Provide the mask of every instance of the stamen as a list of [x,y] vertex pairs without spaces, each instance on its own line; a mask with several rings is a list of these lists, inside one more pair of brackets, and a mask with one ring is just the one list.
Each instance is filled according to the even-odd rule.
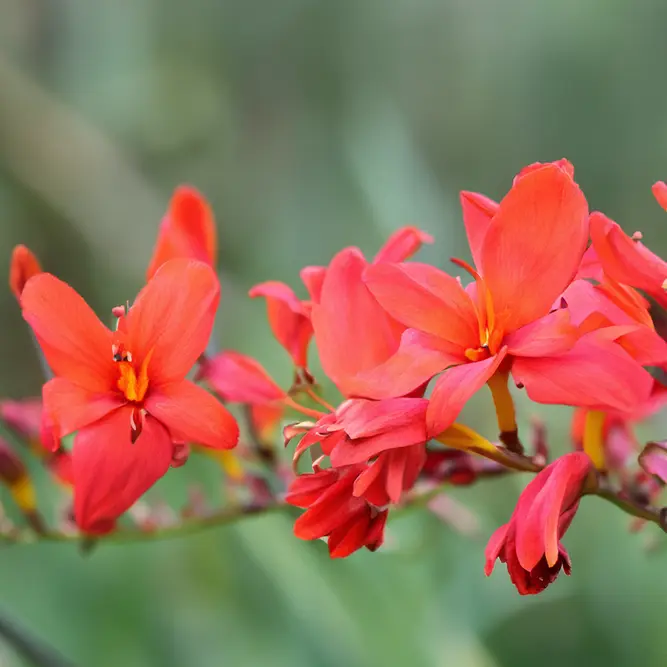
[[146,411],[142,408],[134,407],[130,415],[130,423],[131,431],[130,438],[132,444],[135,444],[142,432],[145,423]]
[[[494,339],[493,333],[495,326],[495,315],[491,295],[484,280],[476,270],[466,262],[457,258],[449,258],[453,263],[463,269],[471,275],[475,281],[477,286],[478,308],[479,335],[482,346],[489,345],[489,338]],[[493,346],[489,346],[493,355],[498,350]]]
[[643,239],[643,235],[642,232],[638,231],[635,231],[632,235],[632,237],[631,237],[633,241],[640,241]]

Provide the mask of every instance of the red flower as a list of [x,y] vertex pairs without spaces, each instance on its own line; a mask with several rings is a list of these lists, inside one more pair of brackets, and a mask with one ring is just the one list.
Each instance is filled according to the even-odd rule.
[[34,254],[25,245],[18,245],[13,249],[10,265],[10,272],[9,281],[10,287],[16,299],[20,301],[21,294],[26,284],[30,278],[42,272],[40,264]]
[[328,537],[329,554],[333,558],[345,557],[364,546],[373,552],[381,546],[388,511],[378,509],[352,493],[355,481],[363,471],[365,465],[357,465],[343,468],[322,470],[315,468],[315,472],[298,476],[292,483],[285,499],[291,505],[308,509],[295,521],[294,532],[297,537],[306,540],[310,540]]
[[249,291],[249,296],[253,298],[262,296],[266,298],[269,323],[276,338],[289,354],[297,368],[307,369],[307,350],[313,331],[312,325],[310,321],[309,304],[299,300],[289,286],[277,281],[269,281],[255,286]]
[[498,529],[491,537],[486,548],[485,575],[490,576],[497,559],[506,564],[511,579],[520,594],[525,595],[539,593],[555,580],[562,568],[569,576],[571,567],[570,559],[560,540],[568,528],[576,512],[586,477],[593,468],[592,463],[585,453],[573,452],[559,458],[540,472],[522,492],[510,521]]
[[250,418],[257,439],[262,443],[272,443],[285,410],[283,400],[288,396],[274,381],[260,363],[251,357],[234,351],[224,351],[210,358],[206,358],[199,366],[196,379],[204,382],[225,401],[249,406]]
[[330,457],[333,468],[343,468],[369,462],[369,466],[362,469],[354,485],[353,493],[377,506],[385,506],[391,503],[398,503],[403,492],[412,488],[426,460],[426,426],[425,419],[428,400],[420,398],[397,398],[381,401],[351,399],[341,404],[335,412],[325,415],[305,434],[294,453],[295,462],[310,447],[316,443],[320,443],[323,453]]
[[199,261],[174,260],[163,265],[138,296],[126,315],[114,308],[119,319],[116,333],[106,328],[75,290],[48,273],[34,277],[25,288],[21,300],[25,319],[29,322],[56,377],[43,387],[44,408],[53,423],[56,438],[77,431],[72,455],[75,490],[75,514],[78,525],[87,532],[105,532],[112,528],[113,522],[167,471],[172,459],[173,443],[191,442],[222,449],[234,447],[238,439],[238,425],[226,409],[204,390],[185,378],[207,344],[219,298],[219,284],[212,269]]
[[187,186],[179,186],[174,192],[167,212],[161,223],[155,248],[147,270],[146,279],[150,280],[163,263],[172,259],[183,258],[199,260],[214,267],[217,257],[217,235],[213,213],[206,199],[194,188]]
[[[464,219],[476,270],[459,261],[475,278],[476,284],[464,289],[458,280],[431,266],[420,264],[379,264],[368,267],[365,272],[366,283],[377,300],[393,318],[422,332],[418,343],[423,347],[425,359],[420,366],[412,363],[406,372],[415,386],[430,379],[432,366],[438,372],[452,365],[459,366],[441,375],[435,387],[428,413],[429,434],[438,434],[451,424],[467,399],[497,373],[504,377],[513,365],[529,366],[534,360],[559,354],[572,348],[577,338],[576,328],[572,327],[566,309],[551,310],[555,301],[571,282],[580,265],[588,237],[588,212],[585,198],[572,178],[572,166],[565,162],[530,166],[520,173],[509,192],[499,205],[480,195],[462,193]],[[371,389],[376,393],[394,389],[385,379]],[[507,427],[514,428],[513,419],[506,415]]]

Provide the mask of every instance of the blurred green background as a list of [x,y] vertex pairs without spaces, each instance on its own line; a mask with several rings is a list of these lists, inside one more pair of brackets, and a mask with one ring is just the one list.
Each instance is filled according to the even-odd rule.
[[[170,192],[179,182],[193,183],[211,199],[219,223],[224,296],[216,331],[221,345],[255,355],[285,383],[291,377],[288,361],[269,333],[262,304],[244,296],[251,285],[275,277],[298,287],[298,270],[306,264],[325,263],[342,245],[355,244],[372,254],[393,229],[410,222],[435,234],[437,242],[420,256],[445,268],[450,255],[468,256],[456,193],[467,188],[500,198],[522,165],[568,156],[593,208],[602,209],[631,232],[641,228],[649,247],[666,254],[665,215],[651,197],[650,184],[667,176],[666,4],[660,0],[531,2],[527,0],[264,0],[125,0],[105,3],[80,0],[0,0],[0,275],[6,275],[12,245],[26,242],[48,269],[74,285],[101,314],[137,293]],[[586,499],[565,541],[573,559],[573,572],[535,599],[519,598],[501,565],[489,580],[482,573],[485,538],[508,517],[526,478],[514,477],[452,494],[478,514],[478,536],[463,536],[423,510],[390,523],[385,550],[331,562],[323,544],[295,540],[289,515],[260,518],[172,542],[101,547],[85,558],[71,544],[10,547],[0,550],[0,608],[83,667],[127,667],[281,667],[458,667],[596,665],[663,667],[667,660],[663,617],[667,608],[667,543],[649,529],[642,535],[627,534],[627,517],[598,499]],[[16,304],[7,289],[0,296],[0,395],[18,397],[39,393],[40,370]],[[521,404],[524,427],[532,413],[548,417],[553,448],[566,448],[569,411]],[[174,497],[201,475],[217,481],[217,471],[195,461],[171,474],[156,493]],[[493,436],[490,402],[485,393],[466,409],[463,420]],[[664,419],[642,429],[643,436],[664,434]],[[0,665],[23,664],[0,646]],[[658,549],[646,554],[646,538],[657,538]]]

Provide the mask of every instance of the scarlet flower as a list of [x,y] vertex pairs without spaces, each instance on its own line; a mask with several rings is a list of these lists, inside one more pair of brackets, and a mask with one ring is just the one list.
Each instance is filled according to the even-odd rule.
[[324,454],[329,457],[333,468],[345,468],[368,462],[369,466],[362,469],[357,480],[353,483],[353,494],[357,497],[363,497],[370,503],[378,507],[399,502],[402,493],[414,485],[426,459],[426,426],[425,419],[428,400],[421,398],[404,397],[379,401],[353,399],[343,402],[335,412],[325,415],[305,434],[294,453],[295,462],[312,445],[319,443]]
[[485,575],[490,576],[497,559],[506,564],[511,579],[520,594],[525,595],[539,593],[555,580],[562,568],[568,576],[571,569],[570,557],[560,541],[567,530],[578,508],[579,501],[586,478],[593,468],[592,463],[584,452],[572,452],[561,457],[545,468],[526,486],[508,523],[502,526],[491,536],[485,551],[486,560]]
[[41,266],[35,255],[24,245],[18,245],[13,249],[10,265],[10,272],[9,281],[10,287],[16,299],[20,301],[21,294],[26,284],[30,278],[42,272]]
[[163,265],[140,293],[128,312],[114,308],[119,323],[116,332],[108,330],[74,289],[47,273],[34,277],[25,288],[21,301],[25,318],[31,326],[55,377],[43,387],[44,408],[54,425],[56,439],[76,431],[72,455],[75,492],[75,519],[83,531],[100,534],[111,529],[114,521],[169,469],[175,444],[193,441],[212,448],[227,449],[236,446],[239,428],[230,413],[206,391],[184,378],[204,349],[209,338],[219,298],[219,284],[212,268],[198,261],[173,260]]
[[201,193],[189,186],[179,186],[173,193],[168,210],[161,223],[154,252],[147,269],[146,279],[150,280],[163,263],[171,259],[186,258],[201,261],[214,267],[217,257],[217,234],[212,209]]
[[246,355],[233,351],[224,351],[202,361],[197,372],[196,379],[204,382],[224,401],[249,406],[251,422],[258,440],[263,443],[272,442],[277,428],[283,416],[285,407],[282,401],[287,397],[286,392],[280,388],[258,361]]
[[301,539],[310,540],[328,537],[329,554],[333,558],[343,558],[364,546],[372,552],[379,548],[383,541],[387,511],[379,509],[353,494],[353,489],[355,482],[364,469],[364,464],[342,468],[321,470],[316,466],[313,473],[301,475],[292,482],[285,500],[288,504],[307,509],[296,521],[294,527],[294,534]]
[[[400,369],[415,363],[423,365],[425,355],[415,356],[417,332],[406,333],[406,327],[393,320],[379,305],[361,279],[368,262],[357,248],[346,248],[335,256],[328,267],[309,267],[301,273],[312,297],[311,318],[322,367],[344,396],[353,399],[346,401],[333,412],[323,416],[315,425],[288,429],[288,438],[308,430],[295,452],[295,461],[309,447],[319,442],[335,468],[343,467],[358,471],[358,479],[352,481],[353,493],[378,508],[397,501],[403,492],[413,486],[425,460],[425,415],[427,400],[400,397],[415,390],[414,386],[402,387]],[[375,258],[374,262],[401,261],[432,239],[415,228],[405,228],[395,233]],[[363,400],[368,396],[366,379],[378,373],[392,384],[389,401]],[[361,467],[352,464],[370,463]]]
[[[403,375],[402,382],[416,386],[430,379],[431,368],[437,364],[436,372],[456,366],[440,376],[435,386],[427,416],[429,434],[436,435],[448,427],[471,395],[496,376],[492,391],[497,399],[502,432],[516,430],[514,418],[501,403],[505,402],[507,372],[529,367],[534,361],[565,352],[573,347],[578,337],[565,309],[552,310],[554,302],[571,282],[581,262],[588,236],[588,212],[585,198],[572,178],[572,167],[566,160],[556,163],[530,165],[518,175],[510,191],[500,204],[473,193],[462,193],[464,220],[476,269],[457,261],[475,277],[476,284],[464,289],[458,280],[431,266],[420,264],[376,264],[365,269],[365,280],[374,296],[391,317],[421,332],[419,343],[430,362],[408,365]],[[381,397],[392,386],[385,378],[372,388],[374,397]]]
[[310,319],[309,304],[298,299],[290,287],[278,281],[268,281],[255,286],[249,292],[250,298],[261,297],[266,298],[268,320],[275,337],[291,357],[297,369],[307,369],[307,350],[313,331]]

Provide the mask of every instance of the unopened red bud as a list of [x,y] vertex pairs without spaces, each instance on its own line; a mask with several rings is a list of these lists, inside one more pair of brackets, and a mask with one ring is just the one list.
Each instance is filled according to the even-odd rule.
[[663,209],[667,210],[667,184],[662,181],[657,181],[652,187],[652,191],[655,198],[658,203]]
[[10,270],[9,281],[10,287],[17,300],[20,300],[23,289],[30,278],[42,272],[42,269],[35,255],[24,245],[18,245],[13,249],[10,265]]

